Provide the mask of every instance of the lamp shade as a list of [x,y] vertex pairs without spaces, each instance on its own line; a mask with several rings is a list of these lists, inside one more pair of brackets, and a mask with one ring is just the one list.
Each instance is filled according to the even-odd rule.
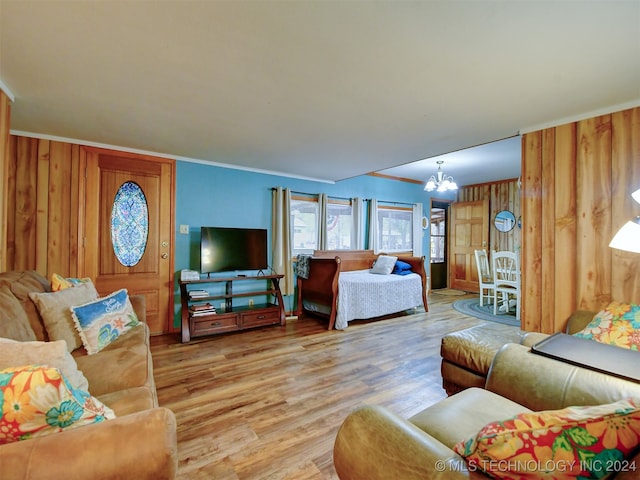
[[640,217],[636,217],[636,218],[627,222],[616,234],[609,245],[610,247],[631,252],[640,253]]

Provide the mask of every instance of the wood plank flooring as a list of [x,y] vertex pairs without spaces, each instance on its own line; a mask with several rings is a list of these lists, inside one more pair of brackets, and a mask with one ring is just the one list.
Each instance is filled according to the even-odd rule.
[[178,334],[151,338],[152,353],[159,404],[175,411],[178,425],[179,479],[338,479],[332,464],[332,447],[340,424],[351,410],[365,403],[384,405],[406,419],[446,396],[441,386],[439,346],[443,334],[480,323],[477,319],[460,314],[450,306],[454,300],[472,297],[450,297],[433,294],[429,296],[430,311],[383,320],[351,322],[346,331],[327,331],[327,321],[311,317],[288,320],[285,327],[270,327],[203,339],[181,345]]

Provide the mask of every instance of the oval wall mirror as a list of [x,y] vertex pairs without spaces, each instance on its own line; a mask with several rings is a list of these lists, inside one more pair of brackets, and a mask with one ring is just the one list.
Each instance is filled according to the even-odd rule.
[[514,228],[516,221],[515,215],[511,211],[503,210],[498,213],[495,218],[494,221],[495,228],[499,231],[504,232],[509,232]]

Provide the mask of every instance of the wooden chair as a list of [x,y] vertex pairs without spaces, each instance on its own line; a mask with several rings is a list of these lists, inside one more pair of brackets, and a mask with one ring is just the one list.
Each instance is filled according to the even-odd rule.
[[485,290],[486,292],[487,304],[490,304],[494,296],[494,280],[491,268],[488,260],[488,256],[486,250],[475,250],[475,256],[478,273],[478,278],[480,290],[480,297],[479,302],[480,306],[484,306],[484,302]]
[[492,260],[494,279],[494,315],[497,315],[498,305],[498,294],[502,294],[502,305],[500,309],[504,308],[507,313],[509,311],[510,301],[514,298],[516,305],[516,319],[520,319],[521,299],[521,290],[519,257],[516,253],[507,251],[494,251],[492,254]]

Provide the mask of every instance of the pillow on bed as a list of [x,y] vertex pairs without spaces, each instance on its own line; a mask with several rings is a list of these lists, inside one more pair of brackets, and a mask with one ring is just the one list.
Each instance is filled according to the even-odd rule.
[[400,260],[397,260],[393,269],[392,274],[401,275],[405,275],[413,273],[411,269],[413,267],[408,263],[404,262]]
[[370,273],[387,275],[391,273],[397,261],[397,257],[393,256],[380,255],[375,262],[372,269],[371,268]]

